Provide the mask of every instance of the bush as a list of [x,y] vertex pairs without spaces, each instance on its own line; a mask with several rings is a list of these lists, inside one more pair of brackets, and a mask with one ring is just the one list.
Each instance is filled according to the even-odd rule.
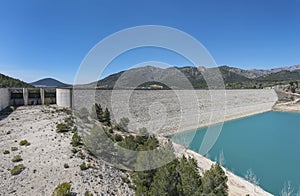
[[78,158],[85,159],[85,156],[80,150],[77,155]]
[[93,194],[88,191],[86,191],[84,195],[85,196],[93,196]]
[[72,138],[71,145],[74,147],[78,146],[82,144],[81,141],[81,137],[77,134],[79,133],[74,133],[73,137]]
[[63,123],[58,123],[60,124],[57,124],[56,128],[56,132],[61,133],[67,132],[70,131],[70,127],[67,125]]
[[115,136],[115,141],[118,142],[122,141],[123,139],[123,137],[121,135],[117,134]]
[[20,155],[16,155],[12,158],[12,162],[19,162],[23,160],[21,156]]
[[65,182],[60,184],[55,188],[55,189],[52,194],[52,196],[71,196],[71,193],[70,188],[71,190],[71,184],[67,182]]
[[8,150],[6,150],[2,153],[5,154],[9,154],[11,152]]
[[69,166],[66,162],[64,165],[64,168],[69,168]]
[[72,153],[76,154],[78,151],[76,148],[72,148],[71,152],[72,150]]
[[86,170],[89,169],[89,168],[84,161],[80,166],[81,171],[82,170]]
[[29,146],[31,143],[26,140],[21,140],[19,144],[22,146]]
[[16,166],[11,170],[11,174],[13,175],[17,175],[21,173],[25,168],[26,167],[22,164],[20,164]]
[[11,147],[11,151],[17,151],[19,149],[16,147]]

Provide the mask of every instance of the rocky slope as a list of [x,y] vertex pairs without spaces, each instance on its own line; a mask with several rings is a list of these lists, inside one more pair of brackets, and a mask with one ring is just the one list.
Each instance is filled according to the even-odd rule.
[[[82,196],[87,190],[95,195],[134,195],[134,191],[128,187],[127,183],[123,183],[122,177],[127,177],[127,174],[120,171],[88,155],[82,150],[84,156],[80,156],[71,152],[72,148],[70,144],[72,133],[56,133],[56,123],[63,122],[67,115],[66,113],[57,111],[55,107],[39,106],[33,106],[29,107],[20,107],[6,118],[0,121],[0,182],[0,195],[50,195],[58,184],[64,182],[71,182],[71,192]],[[22,163],[26,167],[19,175],[12,175],[10,171],[14,166]],[[84,162],[91,165],[91,168],[83,171],[79,166]],[[14,163],[11,159],[16,155],[21,155],[22,161]],[[19,142],[26,139],[30,144],[29,146],[20,146]],[[11,147],[16,147],[19,149],[12,152]],[[5,149],[9,151],[9,154],[4,154]],[[68,164],[69,168],[64,168],[64,164]]]

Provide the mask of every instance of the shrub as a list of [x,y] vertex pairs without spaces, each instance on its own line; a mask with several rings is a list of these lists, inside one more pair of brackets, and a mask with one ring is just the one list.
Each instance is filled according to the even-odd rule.
[[84,159],[86,157],[84,155],[80,150],[77,155],[78,158]]
[[64,168],[69,168],[69,166],[66,162],[64,165]]
[[23,160],[21,156],[20,155],[16,155],[12,158],[12,162],[19,162]]
[[80,166],[81,171],[82,170],[86,170],[89,169],[89,168],[84,161]]
[[93,196],[93,194],[88,191],[86,191],[84,195],[85,196]]
[[78,152],[79,151],[75,148],[72,148],[71,152],[72,150],[72,154],[73,152],[74,154]]
[[11,147],[11,151],[17,151],[19,149],[16,147]]
[[65,120],[65,122],[68,127],[72,127],[74,125],[74,121],[72,117],[73,116],[68,116],[70,117],[65,118],[64,122]]
[[21,140],[19,144],[22,146],[29,146],[31,143],[26,140]]
[[71,193],[70,188],[71,190],[71,184],[67,182],[65,182],[60,184],[55,188],[55,189],[52,194],[52,196],[71,196]]
[[121,135],[117,134],[115,136],[115,141],[118,142],[122,141],[123,139],[123,137]]
[[78,134],[77,132],[75,133],[74,134],[72,138],[71,145],[75,147],[81,145],[82,143],[81,142],[81,138]]
[[70,127],[67,125],[63,123],[58,123],[60,124],[57,124],[56,128],[56,132],[61,133],[67,132],[70,131]]
[[17,175],[21,173],[25,168],[26,167],[22,164],[20,164],[16,166],[11,170],[11,174],[13,175]]
[[6,150],[2,153],[5,154],[9,154],[11,152],[8,150]]

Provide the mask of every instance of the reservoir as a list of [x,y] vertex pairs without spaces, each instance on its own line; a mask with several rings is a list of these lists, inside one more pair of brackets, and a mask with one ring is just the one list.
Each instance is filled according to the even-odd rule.
[[[220,159],[220,153],[224,155],[223,167],[244,178],[250,167],[259,180],[259,186],[271,193],[275,195],[279,195],[284,185],[284,183],[290,181],[294,189],[294,193],[297,193],[300,186],[300,113],[275,112],[271,111],[264,113],[235,120],[225,122],[221,132],[215,144],[206,156],[214,161]],[[183,144],[189,141],[188,148],[199,153],[199,149],[208,127],[199,128],[199,129],[178,134],[171,137],[173,141]]]

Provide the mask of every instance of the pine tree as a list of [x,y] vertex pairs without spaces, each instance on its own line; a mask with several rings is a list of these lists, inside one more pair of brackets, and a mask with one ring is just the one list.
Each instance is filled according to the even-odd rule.
[[112,125],[111,124],[110,113],[108,109],[106,108],[104,112],[103,111],[102,121],[99,122],[101,122],[108,126]]
[[211,169],[205,172],[203,177],[202,180],[202,190],[204,195],[213,195],[224,196],[228,195],[228,190],[227,181],[228,179],[223,170],[219,164],[216,164],[212,165]]
[[101,105],[96,103],[95,106],[96,118],[97,116],[98,121],[103,122],[103,111]]
[[180,188],[183,195],[200,195],[201,189],[201,178],[197,167],[197,163],[195,159],[191,158],[188,159],[184,156],[183,156],[180,161],[179,167],[179,171],[181,179],[181,183]]
[[175,160],[159,168],[154,177],[154,181],[151,185],[150,192],[151,195],[159,196],[170,195],[175,196],[180,195],[179,190],[178,192],[178,187],[180,183],[180,175],[177,169],[177,167],[179,163],[177,159],[175,159]]

